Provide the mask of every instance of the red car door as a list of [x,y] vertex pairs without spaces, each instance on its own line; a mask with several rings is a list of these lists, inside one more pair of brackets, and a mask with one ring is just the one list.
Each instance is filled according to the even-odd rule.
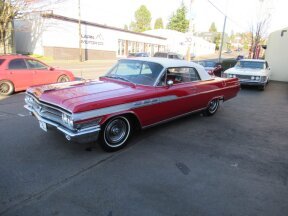
[[17,90],[23,90],[33,85],[33,71],[29,70],[26,63],[24,59],[22,58],[18,58],[16,59],[12,59],[9,63],[7,69],[7,78],[13,82],[16,91]]
[[51,83],[55,83],[57,79],[57,77],[55,71],[53,71],[49,70],[49,66],[48,66],[41,62],[33,59],[26,59],[27,64],[29,68],[33,71],[33,84],[36,85],[46,84]]
[[[160,86],[155,89],[157,97],[155,97],[159,99],[155,105],[146,107],[140,115],[145,115],[143,125],[150,125],[157,122],[162,121],[178,116],[200,109],[201,103],[199,100],[200,95],[198,93],[198,83],[200,79],[197,71],[193,68],[172,68],[167,70],[167,75],[163,76],[163,81],[160,81]],[[170,84],[172,80],[173,84]]]

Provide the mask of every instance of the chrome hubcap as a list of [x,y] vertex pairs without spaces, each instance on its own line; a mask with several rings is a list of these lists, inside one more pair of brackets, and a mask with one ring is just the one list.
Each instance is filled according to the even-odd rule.
[[1,84],[0,85],[0,92],[3,93],[7,93],[8,92],[10,88],[8,84],[4,83],[3,83]]
[[123,140],[127,135],[128,129],[127,125],[124,120],[120,119],[116,119],[112,121],[107,125],[105,133],[105,137],[108,142],[113,145],[113,144],[117,144]]
[[69,81],[67,77],[62,77],[60,80],[60,82],[68,82]]
[[219,102],[216,98],[215,100],[213,100],[210,102],[209,109],[208,109],[210,113],[213,113],[217,110]]

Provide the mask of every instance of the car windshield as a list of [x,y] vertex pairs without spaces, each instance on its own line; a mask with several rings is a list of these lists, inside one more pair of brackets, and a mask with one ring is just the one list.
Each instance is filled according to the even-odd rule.
[[264,64],[264,62],[250,61],[238,61],[236,65],[234,66],[237,68],[244,68],[259,69],[264,69],[265,62]]
[[217,62],[209,61],[203,61],[198,63],[204,67],[215,67],[216,63]]
[[132,60],[121,60],[106,74],[106,78],[107,77],[115,79],[121,79],[125,81],[134,83],[135,84],[146,85],[153,86],[162,70],[163,70],[163,66],[157,63],[151,62]]

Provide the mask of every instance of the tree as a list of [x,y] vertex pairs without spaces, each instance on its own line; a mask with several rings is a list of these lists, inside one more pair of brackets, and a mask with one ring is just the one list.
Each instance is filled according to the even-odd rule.
[[217,35],[215,37],[213,42],[216,44],[216,47],[215,47],[217,51],[218,49],[219,51],[221,38],[221,33],[216,33]]
[[180,7],[177,9],[176,14],[172,13],[174,14],[170,17],[169,22],[167,26],[168,29],[175,30],[180,32],[184,32],[184,33],[188,31],[189,25],[189,21],[190,20],[186,19],[186,14],[187,10],[184,4],[182,3]]
[[209,32],[213,32],[213,33],[217,32],[217,30],[216,26],[214,22],[212,22],[210,28],[209,27]]
[[270,16],[266,18],[259,21],[254,25],[251,25],[250,29],[251,37],[250,49],[249,54],[249,58],[258,58],[257,52],[258,53],[257,49],[259,49],[260,44],[263,39],[263,38],[266,33],[267,27],[270,20]]
[[20,9],[20,1],[15,1],[1,0],[0,3],[0,48],[2,45],[3,49],[3,53],[6,54],[7,50],[7,44],[8,40],[10,40],[13,29],[12,28],[12,23],[13,19],[17,16]]
[[[35,20],[35,14],[38,14],[38,17],[41,17],[41,12],[45,7],[65,1],[66,0],[49,0],[51,1],[43,0],[0,0],[0,48],[3,47],[3,53],[5,54],[10,51],[6,48],[10,46],[12,42],[14,29],[13,28],[13,20],[16,19],[31,21],[31,17],[33,17],[33,21],[38,29],[41,25],[39,24],[41,20]],[[35,35],[31,35],[35,39]]]
[[154,29],[163,29],[164,27],[163,26],[163,22],[162,18],[158,18],[158,20],[157,18],[154,25]]
[[[249,58],[258,58],[259,50],[260,45],[263,40],[263,39],[265,36],[271,19],[269,11],[267,11],[269,8],[263,6],[264,2],[265,1],[261,0],[259,2],[259,9],[257,13],[256,12],[257,16],[256,21],[251,23],[250,28],[250,43]],[[263,8],[266,8],[266,10],[263,10]]]
[[130,29],[136,32],[142,32],[151,29],[150,24],[151,26],[151,14],[150,12],[145,5],[141,5],[140,8],[135,11],[135,22],[131,22],[130,27]]

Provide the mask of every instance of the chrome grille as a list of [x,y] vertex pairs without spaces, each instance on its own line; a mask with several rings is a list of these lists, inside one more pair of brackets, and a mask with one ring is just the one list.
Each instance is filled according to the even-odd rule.
[[30,100],[28,103],[26,102],[30,106],[37,112],[37,114],[44,118],[46,118],[55,122],[59,123],[63,125],[62,116],[62,112],[56,108],[50,105],[46,105],[42,103],[41,103],[33,97],[30,96],[31,99]]
[[239,79],[241,79],[250,80],[251,78],[251,76],[249,75],[237,75],[236,73],[236,77]]

